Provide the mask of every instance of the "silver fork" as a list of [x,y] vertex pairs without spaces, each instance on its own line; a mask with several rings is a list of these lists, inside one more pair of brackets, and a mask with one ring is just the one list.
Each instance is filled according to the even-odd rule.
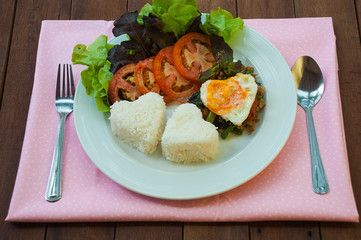
[[60,116],[57,135],[51,168],[47,185],[45,196],[45,200],[52,202],[59,200],[61,197],[61,188],[62,160],[63,148],[64,132],[65,120],[69,113],[73,111],[74,98],[74,94],[75,90],[72,69],[71,65],[63,64],[63,73],[62,82],[61,80],[61,64],[59,64],[58,69],[56,91],[56,99],[55,103],[56,109]]

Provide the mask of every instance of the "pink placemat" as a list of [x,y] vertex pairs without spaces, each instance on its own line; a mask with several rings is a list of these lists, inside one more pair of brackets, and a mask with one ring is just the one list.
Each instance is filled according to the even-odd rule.
[[[112,22],[102,21],[43,21],[40,35],[33,90],[18,173],[8,215],[6,220],[17,222],[64,222],[87,221],[244,221],[279,220],[309,220],[358,222],[358,214],[351,185],[344,131],[338,79],[338,67],[334,32],[331,18],[304,18],[302,19],[271,19],[245,20],[245,23],[269,39],[279,50],[291,67],[298,57],[304,55],[312,56],[319,64],[324,76],[326,89],[323,98],[313,111],[321,154],[331,190],[327,195],[317,195],[312,190],[309,150],[304,111],[298,106],[295,124],[288,141],[279,155],[264,171],[248,182],[230,191],[211,197],[195,200],[163,200],[140,195],[124,188],[111,180],[98,170],[85,153],[77,137],[72,113],[66,122],[63,168],[63,192],[62,199],[54,204],[43,200],[51,162],[59,117],[55,111],[54,100],[57,64],[70,62],[73,47],[79,43],[90,44],[98,35],[105,34],[111,37]],[[83,66],[74,66],[75,81],[78,81]]]

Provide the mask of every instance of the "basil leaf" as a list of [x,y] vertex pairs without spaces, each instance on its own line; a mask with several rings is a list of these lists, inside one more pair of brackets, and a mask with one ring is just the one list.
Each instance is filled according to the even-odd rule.
[[216,78],[214,77],[218,74],[220,69],[219,70],[219,65],[216,65],[216,66],[202,73],[199,78],[199,83],[201,84],[206,81],[213,78],[214,79]]
[[204,107],[202,100],[201,102],[200,94],[200,90],[199,90],[193,94],[188,100],[188,102],[195,104],[198,107]]
[[229,64],[225,67],[224,72],[225,72],[227,76],[233,76],[238,73],[242,71],[243,67],[243,65],[241,61],[239,59],[237,62],[233,62],[227,63]]

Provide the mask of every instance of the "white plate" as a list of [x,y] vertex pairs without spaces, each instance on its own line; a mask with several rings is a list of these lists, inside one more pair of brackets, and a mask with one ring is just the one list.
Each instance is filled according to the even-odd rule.
[[[95,100],[87,96],[83,85],[79,83],[76,91],[74,116],[77,133],[83,147],[90,158],[98,168],[110,178],[121,185],[129,189],[142,194],[159,198],[170,199],[191,199],[205,197],[221,193],[241,185],[255,176],[268,166],[281,150],[286,142],[292,129],[296,113],[296,90],[289,67],[280,53],[270,42],[258,33],[245,25],[243,32],[235,37],[230,45],[234,51],[234,57],[242,60],[243,64],[254,67],[259,81],[266,89],[266,99],[267,105],[261,114],[261,121],[257,123],[256,130],[251,136],[245,133],[241,136],[230,136],[225,140],[220,139],[219,154],[212,162],[199,165],[180,165],[171,162],[162,157],[160,145],[155,154],[149,156],[131,148],[112,135],[108,114],[101,113],[97,110]],[[167,117],[173,112],[174,106],[167,108]]]

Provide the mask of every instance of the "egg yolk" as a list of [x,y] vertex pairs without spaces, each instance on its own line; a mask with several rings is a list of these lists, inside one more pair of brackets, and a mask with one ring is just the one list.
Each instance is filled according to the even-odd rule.
[[207,87],[207,102],[206,106],[213,112],[218,115],[226,113],[237,107],[246,98],[247,94],[247,90],[245,89],[243,90],[238,81],[234,80],[234,77],[226,80],[214,80],[209,83]]

